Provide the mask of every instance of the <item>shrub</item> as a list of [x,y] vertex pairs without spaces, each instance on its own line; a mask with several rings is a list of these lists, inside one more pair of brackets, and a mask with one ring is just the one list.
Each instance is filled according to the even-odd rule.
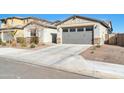
[[25,38],[23,37],[17,37],[17,43],[24,43],[25,42]]
[[26,42],[24,42],[20,44],[22,48],[23,47],[27,47],[27,46]]
[[0,38],[0,46],[2,44],[2,40]]
[[30,43],[33,43],[38,44],[39,42],[39,41],[38,37],[31,37],[31,39]]
[[94,46],[90,49],[92,50],[96,50],[96,47]]
[[95,52],[93,51],[89,52],[92,54]]
[[33,42],[30,46],[30,48],[35,48],[36,46]]
[[102,47],[98,44],[98,45],[95,46],[98,48]]
[[6,40],[6,43],[10,43],[9,39],[7,42]]
[[27,47],[26,41],[24,37],[17,37],[17,43],[19,43],[21,47]]
[[4,42],[1,43],[2,46],[6,46],[6,43]]
[[16,47],[16,41],[14,39],[11,43],[12,47]]
[[94,45],[91,49],[91,52],[89,53],[93,54],[94,54],[94,53],[96,49],[96,47]]

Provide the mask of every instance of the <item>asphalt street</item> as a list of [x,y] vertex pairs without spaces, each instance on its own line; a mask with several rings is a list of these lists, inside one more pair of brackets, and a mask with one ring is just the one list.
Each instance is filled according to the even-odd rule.
[[0,57],[0,79],[91,79],[94,77],[90,77],[77,74],[69,72],[62,71],[57,69],[50,68],[42,66],[36,65],[31,64],[19,61],[18,61],[11,59]]

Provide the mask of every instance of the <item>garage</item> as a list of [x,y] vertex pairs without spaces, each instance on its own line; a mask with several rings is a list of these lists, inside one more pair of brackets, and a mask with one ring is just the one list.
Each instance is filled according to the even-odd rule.
[[62,43],[65,44],[93,44],[93,27],[91,26],[87,26],[89,27],[84,27],[70,28],[63,28],[62,37]]

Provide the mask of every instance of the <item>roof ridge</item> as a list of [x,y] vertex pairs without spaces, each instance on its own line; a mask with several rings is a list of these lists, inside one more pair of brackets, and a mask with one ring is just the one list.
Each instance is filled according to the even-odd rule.
[[77,17],[87,19],[98,22],[104,25],[105,26],[109,26],[103,21],[105,20],[101,20],[93,18],[86,17],[77,15],[73,15],[68,18],[64,20],[57,24],[55,25],[58,25],[74,17]]
[[1,18],[0,20],[6,19],[4,20],[9,19],[15,18],[23,20],[33,18],[31,19],[35,19],[45,21],[50,23],[54,23],[52,22],[42,18],[38,18],[33,16],[23,17],[17,16],[13,16],[11,17]]

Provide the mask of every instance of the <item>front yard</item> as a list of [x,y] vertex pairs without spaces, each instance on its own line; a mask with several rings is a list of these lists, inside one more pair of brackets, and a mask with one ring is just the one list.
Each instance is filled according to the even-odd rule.
[[38,45],[34,44],[28,45],[24,47],[21,47],[18,43],[17,45],[13,47],[13,46],[9,44],[4,44],[6,45],[0,45],[0,48],[11,48],[24,49],[32,50],[36,50],[49,47],[52,45],[48,44],[36,44]]
[[2,47],[6,48],[10,47],[22,49],[38,49],[45,48],[50,46],[50,44],[39,43],[39,39],[36,37],[31,37],[31,38],[28,42],[25,38],[21,37],[17,37],[19,38],[16,38],[16,40],[14,39],[9,41],[3,42],[2,41],[0,38],[0,48],[4,48]]
[[124,47],[109,45],[104,45],[100,47],[97,47],[93,46],[89,48],[89,49],[85,51],[80,54],[81,55],[86,59],[90,60],[101,61],[110,63],[119,64],[123,64],[124,66]]

